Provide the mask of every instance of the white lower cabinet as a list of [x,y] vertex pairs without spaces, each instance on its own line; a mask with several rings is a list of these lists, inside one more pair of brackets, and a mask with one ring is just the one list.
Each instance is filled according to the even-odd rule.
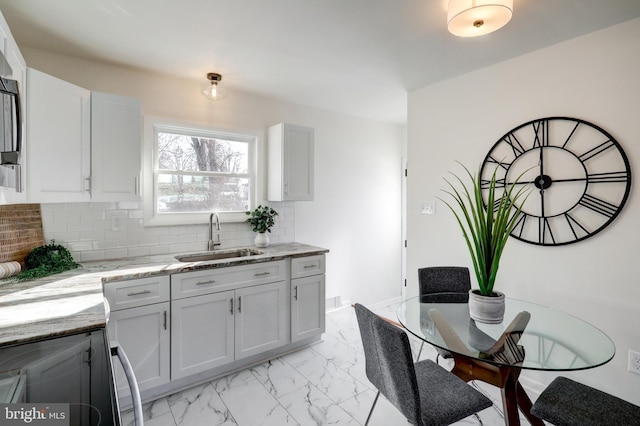
[[[119,343],[130,359],[141,391],[153,389],[165,391],[189,383],[189,376],[199,381],[207,371],[219,374],[259,361],[261,354],[270,355],[291,350],[319,337],[324,330],[324,255],[290,260],[281,260],[193,271],[105,284],[104,293],[111,307],[108,329],[110,339]],[[116,372],[119,396],[128,395],[127,380],[119,365]]]
[[[169,276],[162,276],[106,284],[104,292],[111,308],[108,324],[109,339],[118,343],[126,353],[131,363],[141,392],[170,382],[170,327]],[[121,397],[130,393],[126,377],[120,364],[115,362],[116,378],[118,386],[118,395]]]
[[324,274],[292,280],[291,321],[291,340],[294,342],[304,339],[313,335],[322,334],[325,330],[325,278]]
[[287,282],[282,281],[278,282],[243,288],[235,291],[237,304],[235,323],[235,351],[236,359],[243,358],[285,345],[289,341],[288,334],[289,319]]
[[[112,340],[116,340],[125,351],[133,367],[138,384],[141,391],[159,386],[170,381],[169,351],[170,346],[169,323],[169,302],[112,312],[109,324],[109,336]],[[128,382],[121,366],[116,363],[116,376],[119,396],[129,394]]]
[[[243,358],[285,345],[289,342],[288,297],[288,284],[285,280],[253,285],[226,291],[216,291],[239,282],[246,284],[282,279],[286,276],[286,262],[271,262],[260,264],[226,268],[215,271],[189,272],[172,276],[172,315],[171,374],[172,380],[185,377],[227,364]],[[180,298],[192,294],[199,295]]]
[[325,255],[293,258],[291,264],[291,342],[303,340],[314,335],[318,335],[325,332]]
[[181,378],[229,363],[234,361],[234,319],[233,312],[234,290],[175,300],[171,303],[172,317],[171,375],[173,379]]

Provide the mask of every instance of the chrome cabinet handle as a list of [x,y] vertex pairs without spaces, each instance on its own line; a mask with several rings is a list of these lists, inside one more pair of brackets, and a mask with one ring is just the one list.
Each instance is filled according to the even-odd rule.
[[241,313],[241,296],[239,296],[238,299],[238,312]]
[[165,310],[163,314],[164,316],[164,329],[167,330],[167,311]]
[[257,277],[260,276],[271,275],[269,274],[271,273],[267,271],[265,272],[256,273],[253,275]]
[[136,176],[134,178],[134,195],[140,195],[139,178],[140,177]]
[[230,300],[230,314],[233,315],[234,313],[234,300],[232,297]]
[[297,300],[298,300],[298,286],[295,286],[294,289],[294,299]]
[[149,290],[141,290],[143,291],[131,292],[126,295],[129,296],[133,296],[146,294],[150,294],[152,292]]
[[304,269],[312,268],[316,268],[318,266],[315,264],[309,264],[311,265],[306,265],[305,264]]
[[211,280],[207,281],[199,281],[195,284],[198,285],[202,285],[211,284],[215,283],[215,280]]

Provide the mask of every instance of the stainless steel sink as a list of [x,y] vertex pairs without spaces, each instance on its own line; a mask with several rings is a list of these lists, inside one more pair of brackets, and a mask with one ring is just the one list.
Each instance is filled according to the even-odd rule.
[[245,257],[253,256],[263,254],[261,251],[250,248],[238,248],[236,249],[220,250],[208,252],[189,254],[175,256],[176,259],[181,262],[190,262],[209,261],[223,259]]

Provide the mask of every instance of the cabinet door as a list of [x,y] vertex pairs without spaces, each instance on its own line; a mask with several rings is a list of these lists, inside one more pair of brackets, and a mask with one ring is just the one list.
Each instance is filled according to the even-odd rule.
[[289,342],[289,323],[288,286],[286,281],[249,287],[236,290],[235,347],[236,360],[282,346]]
[[295,279],[291,281],[292,292],[291,305],[291,340],[294,342],[316,335],[323,333],[325,330],[325,275],[316,275],[303,278]]
[[172,309],[171,373],[172,381],[181,378],[217,367],[234,361],[234,291],[227,291],[200,296],[174,300],[171,305]]
[[[126,353],[133,367],[137,382],[141,391],[170,382],[170,333],[169,302],[156,304],[111,312],[108,327],[109,338],[113,341],[117,341]],[[116,377],[119,397],[130,394],[126,377],[122,368],[119,363],[115,363]]]
[[91,95],[91,195],[92,201],[104,202],[119,201],[136,201],[140,200],[139,181],[141,165],[141,111],[139,99],[94,92]]
[[27,111],[28,197],[31,202],[67,202],[90,201],[90,91],[30,68],[28,70]]
[[313,179],[314,175],[313,160],[313,129],[297,126],[285,125],[284,132],[284,156],[283,185],[284,200],[313,200]]
[[314,182],[314,130],[310,128],[281,123],[269,128],[268,133],[268,200],[275,201],[313,200]]

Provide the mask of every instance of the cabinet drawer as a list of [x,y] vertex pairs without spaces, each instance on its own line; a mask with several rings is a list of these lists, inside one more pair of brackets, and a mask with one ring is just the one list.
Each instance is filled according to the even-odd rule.
[[253,285],[285,280],[287,275],[286,266],[286,261],[282,261],[259,263],[239,266],[235,266],[209,270],[188,272],[171,275],[171,291],[173,299],[177,299],[243,287],[249,285]]
[[170,277],[167,275],[165,276],[152,277],[126,281],[112,282],[104,284],[104,294],[109,303],[111,311],[116,311],[129,308],[169,301],[170,295]]
[[318,255],[316,256],[293,258],[291,261],[291,279],[293,279],[325,273],[325,255]]

